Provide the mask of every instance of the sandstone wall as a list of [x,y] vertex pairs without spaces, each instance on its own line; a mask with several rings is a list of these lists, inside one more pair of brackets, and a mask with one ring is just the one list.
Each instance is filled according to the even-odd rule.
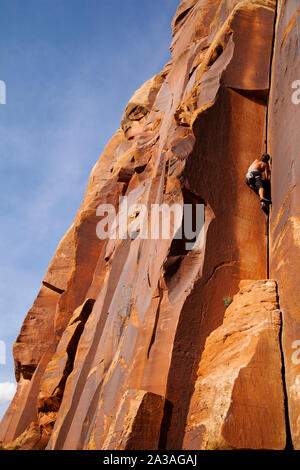
[[239,291],[226,311],[222,325],[211,333],[206,342],[197,374],[197,378],[188,416],[184,444],[184,449],[221,450],[248,449],[271,449],[284,450],[286,443],[286,435],[284,393],[282,377],[282,362],[280,340],[281,314],[278,308],[277,287],[275,281],[241,281]]
[[[267,218],[260,208],[258,199],[245,184],[245,173],[250,163],[261,153],[262,147],[273,43],[275,4],[274,0],[182,0],[173,20],[172,59],[161,73],[147,81],[134,95],[125,110],[120,127],[92,171],[84,199],[73,224],[61,242],[51,262],[39,295],[27,316],[14,347],[18,388],[16,396],[1,423],[0,438],[6,445],[17,438],[26,446],[27,435],[32,448],[63,449],[128,449],[224,447],[233,448],[284,448],[286,435],[284,386],[282,379],[280,317],[273,284],[258,284],[263,291],[272,290],[270,309],[258,308],[258,317],[237,311],[237,321],[249,323],[253,341],[249,350],[247,337],[242,333],[236,341],[245,352],[245,364],[226,362],[231,380],[227,398],[234,397],[231,407],[227,402],[226,434],[216,431],[214,414],[221,408],[214,408],[209,388],[204,388],[204,402],[210,403],[212,416],[208,428],[217,438],[206,437],[195,444],[190,438],[195,423],[192,418],[199,391],[199,361],[213,361],[205,349],[225,324],[234,329],[235,319],[226,322],[224,297],[234,297],[242,279],[254,280],[266,279],[268,270]],[[150,208],[153,203],[205,204],[204,230],[197,234],[199,246],[193,251],[186,250],[185,240],[132,238],[115,240],[100,240],[96,233],[98,204],[110,203],[122,214],[125,204],[118,197],[127,196],[129,204],[141,203]],[[267,367],[275,388],[269,407],[263,404],[279,432],[274,440],[260,411],[255,428],[245,422],[268,389],[262,382],[260,374]],[[126,220],[129,229],[134,233],[142,215],[137,207]],[[243,389],[252,383],[252,373],[258,380],[257,396],[250,398]],[[272,125],[270,119],[270,139],[284,139]],[[276,269],[282,260],[280,252],[271,273],[277,281]],[[273,195],[274,203],[270,226],[275,228],[273,216],[279,203]],[[247,439],[237,431],[242,424],[247,427]],[[291,302],[291,291],[287,291],[285,302]],[[286,289],[278,278],[279,290]],[[272,106],[277,105],[273,90]],[[237,424],[236,417],[241,414],[242,421]],[[256,439],[252,434],[262,428]],[[222,382],[214,384],[222,390]]]
[[300,190],[299,186],[300,170],[300,160],[299,156],[300,142],[299,124],[300,114],[300,105],[294,104],[292,100],[292,94],[297,90],[292,88],[294,81],[300,80],[300,37],[297,37],[297,28],[300,32],[300,1],[296,2],[298,10],[295,9],[295,1],[283,1],[279,0],[278,9],[271,87],[269,121],[269,150],[272,156],[272,193],[273,201],[270,224],[270,276],[277,280],[280,298],[280,303],[283,314],[283,346],[285,362],[285,370],[288,398],[289,418],[293,443],[295,448],[300,449],[300,363],[299,359],[300,337],[300,291],[299,287],[300,245]]

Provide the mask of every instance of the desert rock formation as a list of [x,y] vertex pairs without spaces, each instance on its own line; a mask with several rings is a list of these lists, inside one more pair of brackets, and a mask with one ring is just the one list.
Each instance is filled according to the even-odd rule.
[[188,416],[184,445],[185,449],[281,449],[285,448],[286,438],[284,396],[280,339],[281,315],[278,305],[276,282],[270,280],[262,281],[241,281],[239,291],[226,311],[222,325],[208,336],[198,369],[197,378]]
[[[300,263],[299,222],[299,161],[295,157],[299,145],[296,127],[298,107],[291,103],[291,80],[296,80],[300,59],[297,48],[296,12],[289,0],[181,0],[173,21],[172,59],[159,74],[148,80],[134,95],[125,109],[121,124],[92,170],[83,201],[72,225],[60,243],[47,271],[37,298],[27,315],[14,346],[14,354],[18,384],[17,393],[1,423],[0,438],[4,445],[38,449],[258,449],[284,449],[292,444],[299,449],[299,409],[300,365],[292,359],[300,335],[299,318],[300,296],[297,284]],[[187,238],[141,238],[141,227],[152,205],[190,204],[193,219],[198,205],[204,206],[204,224],[202,230],[195,230],[195,249],[187,249]],[[265,134],[272,159],[272,207],[269,226],[256,196],[244,183],[248,166],[262,151]],[[131,236],[106,239],[97,237],[101,215],[97,207],[109,203],[120,217],[115,221],[118,228],[122,217]],[[125,204],[135,208],[127,214]],[[226,311],[226,298],[233,301]],[[140,205],[149,209],[145,217]]]

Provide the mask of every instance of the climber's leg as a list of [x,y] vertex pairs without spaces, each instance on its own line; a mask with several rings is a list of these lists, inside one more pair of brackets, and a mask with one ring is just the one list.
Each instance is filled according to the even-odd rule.
[[260,197],[260,202],[266,203],[267,204],[271,204],[271,201],[266,198],[265,196],[265,192],[264,188],[260,188],[258,192],[258,193]]
[[265,197],[265,192],[264,183],[261,177],[259,176],[258,175],[255,179],[255,185],[257,189],[257,191],[260,197],[260,202],[262,202],[266,204],[271,204],[271,201]]

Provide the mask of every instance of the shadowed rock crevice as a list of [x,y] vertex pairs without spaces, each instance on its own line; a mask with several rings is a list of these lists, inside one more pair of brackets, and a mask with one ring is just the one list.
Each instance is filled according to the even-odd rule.
[[111,449],[120,450],[150,450],[158,448],[159,436],[165,401],[164,397],[142,390],[127,390],[122,397],[120,404],[113,421],[108,431],[106,439],[103,445],[103,450]]
[[47,367],[41,382],[41,388],[38,400],[38,411],[39,423],[42,430],[43,440],[44,446],[46,446],[52,432],[52,429],[62,402],[66,382],[73,370],[74,362],[78,347],[79,342],[87,321],[93,309],[95,299],[87,299],[83,306],[75,311],[57,347],[56,352]]
[[66,382],[68,377],[73,369],[73,365],[78,343],[84,328],[84,324],[82,322],[78,322],[75,331],[74,331],[66,349],[67,359],[62,375],[61,379],[57,386],[53,391],[52,395],[46,399],[40,400],[39,412],[47,413],[54,411],[58,411],[61,403]]
[[207,66],[208,68],[212,66],[218,59],[220,57],[224,50],[224,47],[220,44],[218,44],[215,48],[211,55],[211,56],[207,64]]
[[289,411],[288,404],[288,397],[286,381],[286,370],[285,361],[282,343],[282,339],[283,335],[282,330],[283,321],[282,312],[281,313],[281,318],[280,341],[280,347],[282,367],[282,376],[284,396],[285,421],[286,425],[286,443],[285,450],[289,451],[294,450],[294,449],[291,432],[290,421]]
[[209,224],[212,219],[209,211],[205,205],[205,201],[199,196],[184,187],[182,190],[183,200],[183,212],[181,224],[171,243],[168,255],[163,265],[164,281],[167,287],[169,300],[174,303],[186,287],[192,283],[202,262],[205,243],[205,233]]
[[[281,359],[282,368],[281,368],[283,388],[284,398],[285,419],[286,427],[286,443],[285,450],[289,451],[294,450],[291,431],[290,422],[289,410],[288,403],[288,396],[286,380],[286,369],[284,352],[283,345],[283,314],[280,310],[281,322],[279,336],[279,345],[280,349]],[[276,282],[276,290],[278,302],[279,302],[278,286]]]
[[156,308],[155,320],[153,328],[152,334],[147,352],[147,358],[149,359],[151,348],[155,340],[155,339],[157,328],[159,317],[162,299],[163,299],[163,291],[160,285],[160,281],[159,280],[158,287],[158,291],[159,301],[157,309]]
[[268,94],[269,90],[268,89],[264,90],[250,90],[240,89],[232,87],[228,87],[228,88],[241,95],[256,103],[261,105],[266,106],[267,102]]
[[15,372],[17,383],[20,379],[20,377],[23,377],[25,381],[26,380],[31,380],[32,377],[36,369],[36,366],[34,365],[25,365],[23,364],[19,361],[15,361]]
[[57,287],[45,281],[43,281],[42,284],[49,289],[60,294],[61,294],[65,291],[64,290]]
[[175,21],[173,21],[174,29],[176,29],[177,28],[179,23],[183,21],[184,17],[185,18],[192,8],[192,6],[186,8],[182,11],[181,11],[175,19]]
[[61,402],[66,382],[68,377],[72,373],[76,353],[78,345],[86,323],[92,311],[95,301],[94,299],[88,299],[85,303],[78,317],[73,320],[70,325],[76,324],[76,328],[67,346],[66,352],[68,357],[67,362],[65,368],[63,372],[63,376],[59,384],[53,393]]

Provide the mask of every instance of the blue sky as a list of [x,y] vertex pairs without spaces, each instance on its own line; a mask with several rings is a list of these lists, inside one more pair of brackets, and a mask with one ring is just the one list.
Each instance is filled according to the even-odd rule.
[[132,95],[147,79],[159,72],[170,59],[171,21],[180,0],[77,0],[0,0],[0,79],[6,83],[6,105],[0,104],[0,170],[1,186],[0,213],[1,217],[0,256],[0,339],[6,346],[6,365],[0,363],[0,419],[7,407],[9,394],[5,383],[15,383],[13,362],[11,350],[25,316],[39,290],[40,284],[59,241],[72,222],[82,199],[91,169],[100,156],[105,145],[119,127],[124,108]]

